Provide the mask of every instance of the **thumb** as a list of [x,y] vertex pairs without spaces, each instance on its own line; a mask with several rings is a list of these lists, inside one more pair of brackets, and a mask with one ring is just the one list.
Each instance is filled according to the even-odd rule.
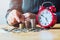
[[21,13],[16,10],[13,10],[13,13],[14,17],[18,23],[20,22],[20,18],[19,18],[21,14],[19,14]]

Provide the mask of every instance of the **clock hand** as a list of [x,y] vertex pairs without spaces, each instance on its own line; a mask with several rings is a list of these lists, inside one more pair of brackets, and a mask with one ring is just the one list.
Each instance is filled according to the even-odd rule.
[[45,16],[41,15],[43,17],[46,19],[47,19]]
[[45,17],[42,15],[41,15],[41,16]]
[[48,22],[47,18],[42,15],[40,16],[43,16],[46,20]]
[[48,22],[47,18],[45,18],[47,22]]

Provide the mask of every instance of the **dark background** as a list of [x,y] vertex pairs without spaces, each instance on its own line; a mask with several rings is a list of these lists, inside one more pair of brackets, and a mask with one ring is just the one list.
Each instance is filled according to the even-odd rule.
[[57,10],[58,13],[60,10],[60,0],[40,0],[40,5],[44,2],[48,1],[52,2],[55,6]]
[[44,2],[49,1],[53,3],[54,6],[55,4],[56,9],[57,21],[57,23],[60,23],[60,0],[40,0],[41,4],[40,5]]

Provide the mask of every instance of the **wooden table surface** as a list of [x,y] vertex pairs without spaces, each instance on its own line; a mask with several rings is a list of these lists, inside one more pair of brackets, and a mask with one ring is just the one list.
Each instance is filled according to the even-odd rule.
[[38,32],[29,32],[23,33],[25,32],[18,33],[8,32],[1,29],[1,28],[6,27],[8,26],[6,25],[0,25],[0,40],[60,40],[60,24],[56,24],[52,29],[46,30],[42,30]]

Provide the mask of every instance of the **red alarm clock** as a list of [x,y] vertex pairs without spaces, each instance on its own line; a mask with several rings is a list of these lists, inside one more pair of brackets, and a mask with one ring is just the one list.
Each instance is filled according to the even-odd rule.
[[38,23],[41,27],[42,28],[49,28],[54,26],[54,23],[55,25],[57,21],[57,17],[55,13],[56,11],[56,9],[54,5],[52,5],[48,7],[43,6],[43,5],[48,3],[51,4],[53,3],[50,2],[43,2],[42,6],[40,7],[37,15],[36,19],[38,22]]

